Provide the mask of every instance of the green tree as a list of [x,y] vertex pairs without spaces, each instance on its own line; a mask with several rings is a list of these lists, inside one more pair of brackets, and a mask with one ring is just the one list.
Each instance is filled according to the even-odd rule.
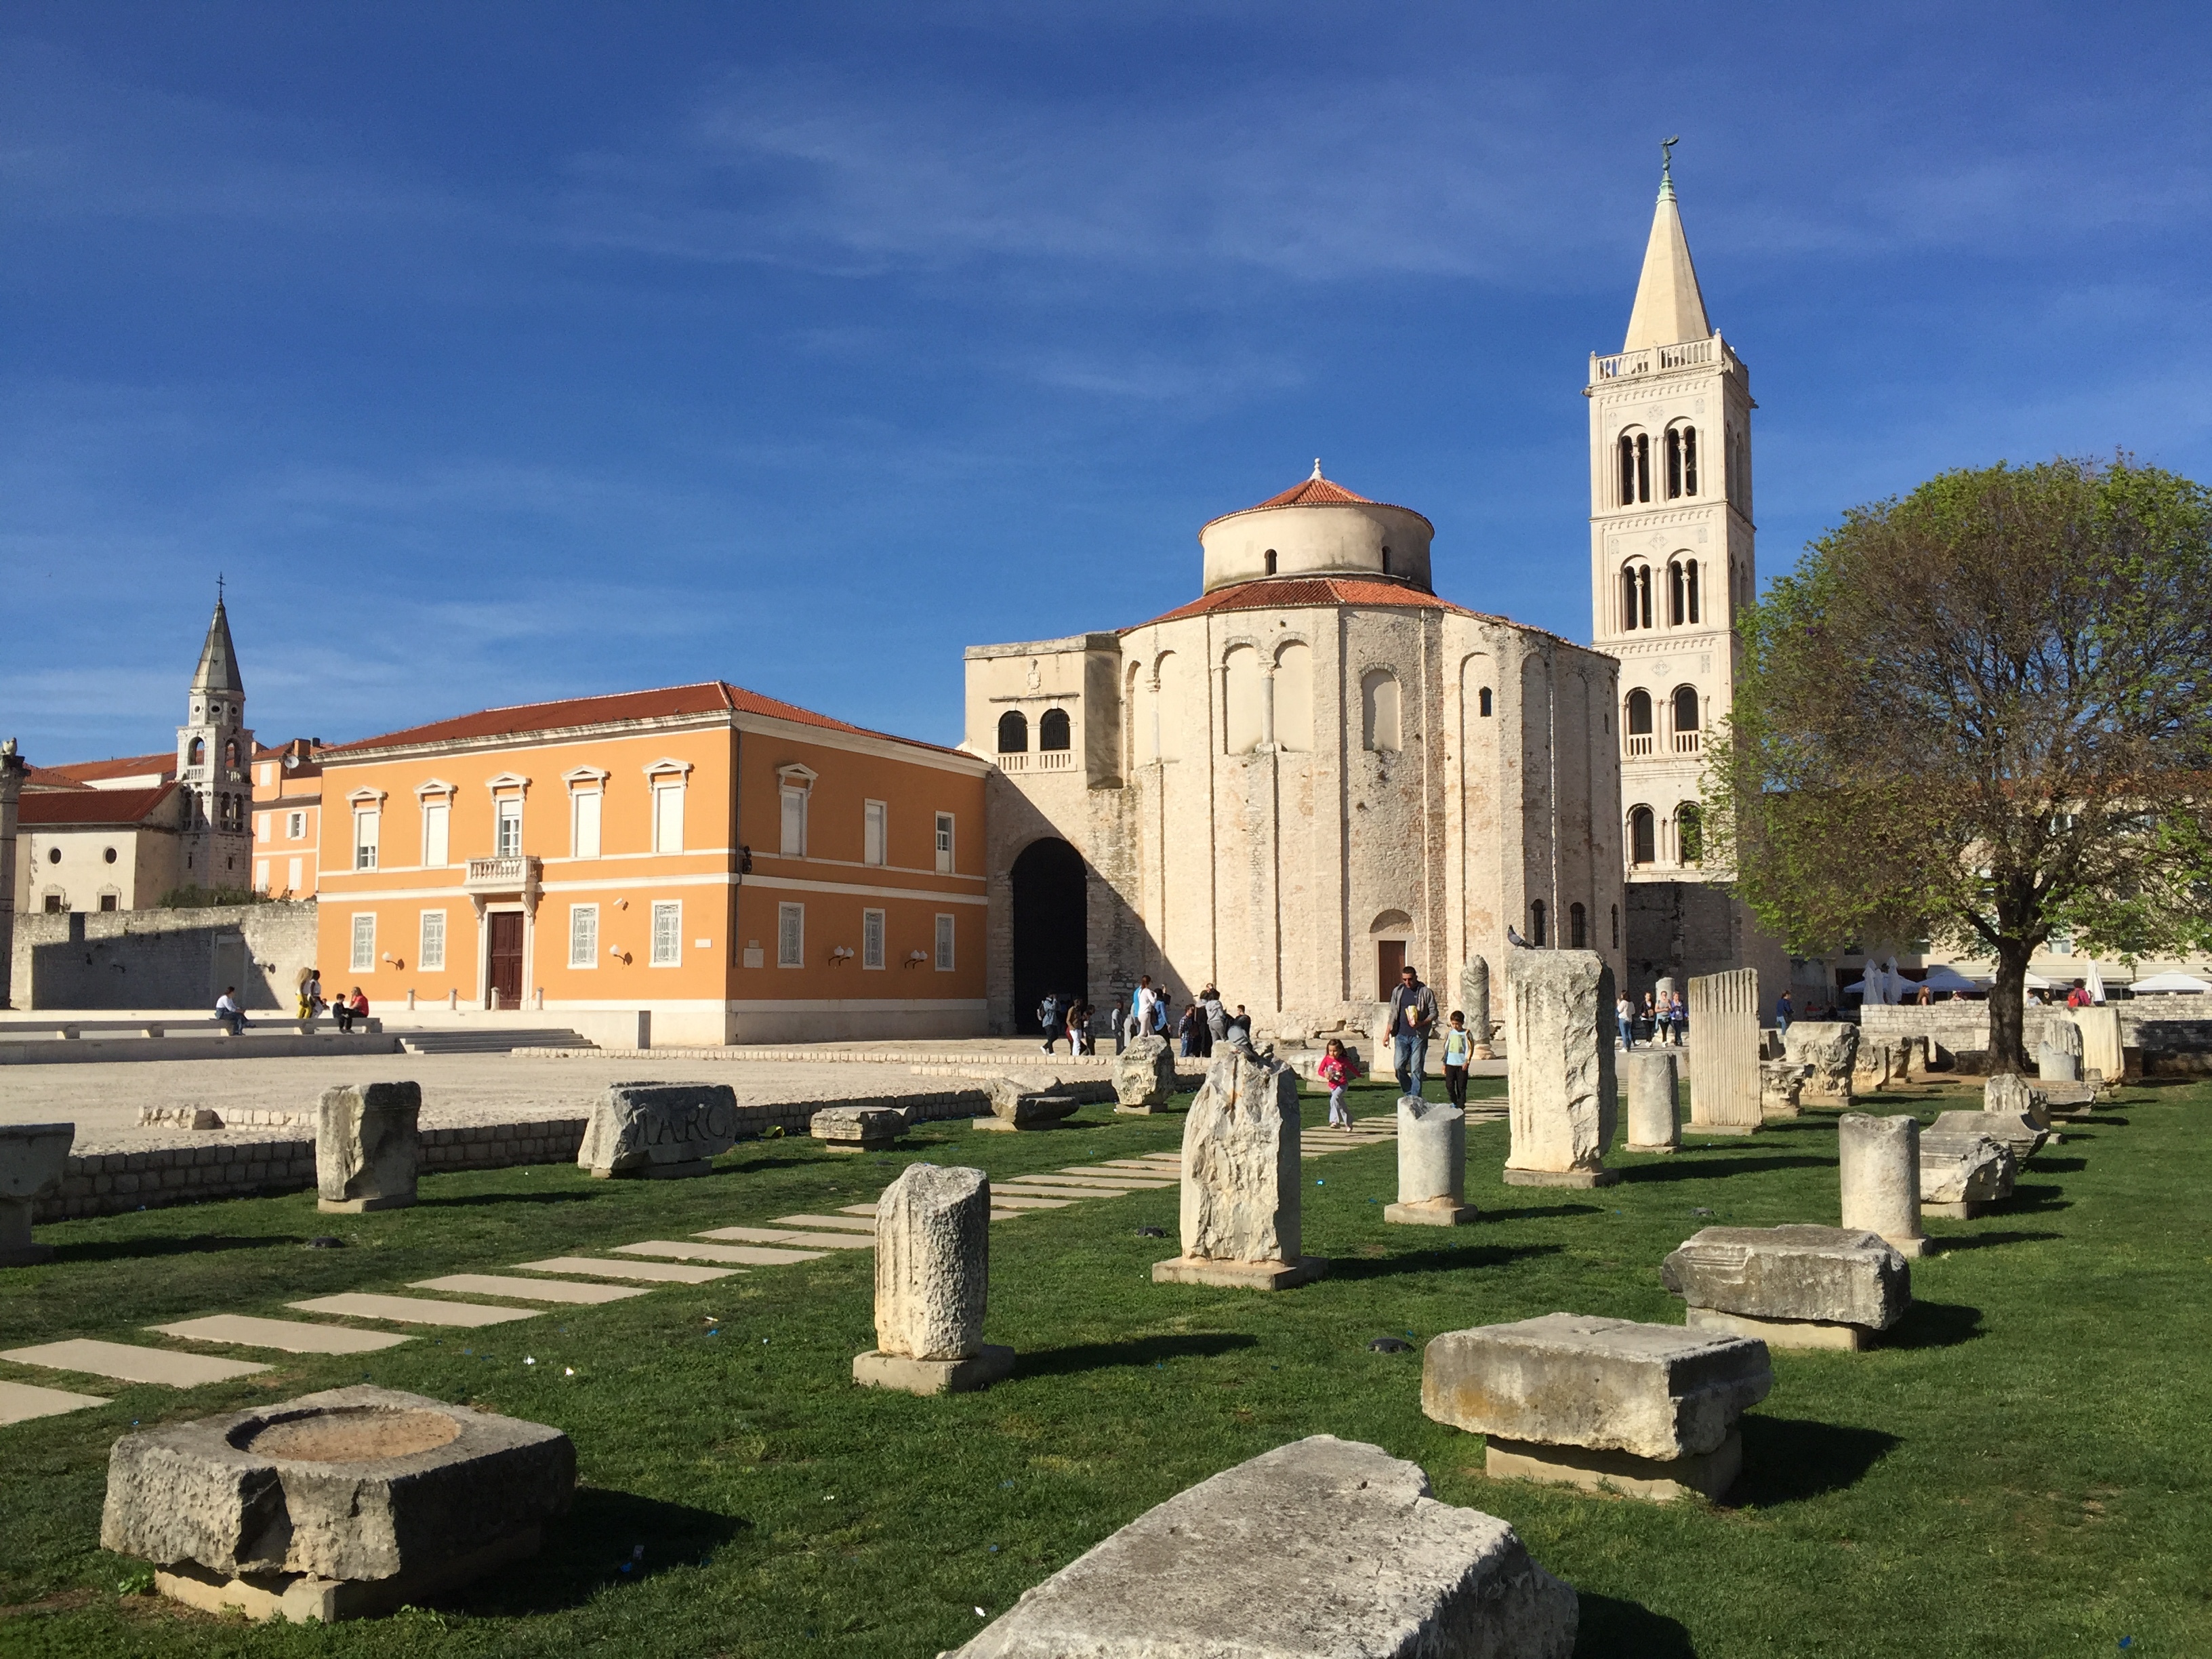
[[1850,941],[1922,938],[1996,957],[1990,1033],[1995,1068],[2023,1070],[2023,984],[2032,953],[2059,931],[2092,951],[2136,957],[2207,942],[2212,823],[2212,495],[2196,482],[2121,459],[1951,471],[1891,501],[1854,509],[1743,617],[1744,653],[1729,733],[1714,747],[1705,786],[1707,856],[1733,868],[1741,895],[1765,925],[1804,953],[1829,953]]

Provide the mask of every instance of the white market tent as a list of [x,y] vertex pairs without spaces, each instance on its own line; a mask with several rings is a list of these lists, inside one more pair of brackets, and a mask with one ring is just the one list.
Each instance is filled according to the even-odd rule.
[[1986,988],[1960,974],[1948,963],[1933,964],[1928,969],[1922,982],[1933,992],[1978,993]]
[[2159,993],[2203,994],[2212,993],[2212,984],[2179,972],[2166,972],[2134,981],[2130,988],[2134,994]]

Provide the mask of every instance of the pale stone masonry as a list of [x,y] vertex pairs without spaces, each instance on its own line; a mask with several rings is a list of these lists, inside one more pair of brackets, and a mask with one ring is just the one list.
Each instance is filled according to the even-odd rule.
[[1188,1115],[1181,1158],[1181,1255],[1153,1264],[1154,1282],[1200,1284],[1272,1291],[1285,1289],[1321,1276],[1327,1263],[1302,1255],[1301,1149],[1297,1074],[1289,1067],[1234,1043],[1216,1056]]
[[1721,1227],[1701,1230],[1668,1256],[1661,1267],[1662,1283],[1686,1302],[1687,1327],[1753,1337],[1776,1346],[1859,1349],[1901,1319],[1911,1303],[1909,1267],[1903,1255],[1877,1234],[1860,1228],[1787,1225],[1764,1229]]
[[1383,1208],[1386,1224],[1455,1225],[1476,1220],[1477,1210],[1465,1202],[1466,1115],[1461,1108],[1403,1096],[1397,1105],[1398,1201]]
[[1755,969],[1743,969],[1690,979],[1686,1000],[1693,1061],[1691,1069],[1692,1127],[1705,1133],[1748,1134],[1763,1122],[1759,1049],[1759,975]]
[[920,1163],[911,1165],[878,1196],[875,1220],[875,1349],[854,1358],[855,1382],[926,1395],[979,1389],[1006,1375],[1012,1369],[1012,1351],[986,1345],[982,1339],[988,1296],[991,1187],[982,1170]]
[[595,1107],[576,1161],[596,1178],[625,1176],[669,1178],[708,1175],[713,1158],[735,1145],[738,1120],[734,1090],[728,1085],[638,1083],[611,1085]]
[[1619,1177],[1601,1162],[1614,1134],[1618,1113],[1613,970],[1594,952],[1516,949],[1507,959],[1509,1084],[1512,1146],[1502,1176],[1508,1184],[1592,1187],[1610,1184]]
[[359,1212],[409,1206],[416,1203],[421,1090],[416,1082],[398,1080],[327,1089],[321,1097],[316,1156],[319,1210],[333,1212]]
[[1922,1257],[1932,1248],[1922,1230],[1919,1209],[1919,1125],[1914,1117],[1903,1114],[1882,1116],[1848,1112],[1838,1120],[1839,1182],[1842,1226],[1876,1233],[1905,1257]]
[[1680,1143],[1676,1052],[1666,1049],[1647,1048],[1626,1052],[1620,1059],[1626,1077],[1627,1151],[1648,1153],[1670,1153],[1678,1150]]
[[1784,1035],[1785,1059],[1791,1064],[1808,1068],[1801,1093],[1802,1102],[1850,1106],[1854,1099],[1853,1078],[1860,1036],[1858,1028],[1847,1023],[1800,1021],[1791,1024]]

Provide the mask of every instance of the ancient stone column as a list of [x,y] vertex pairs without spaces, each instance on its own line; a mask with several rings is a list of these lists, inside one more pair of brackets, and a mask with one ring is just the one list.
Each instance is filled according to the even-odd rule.
[[1492,1042],[1491,978],[1487,959],[1477,954],[1469,957],[1462,975],[1462,1004],[1473,1039],[1473,1057],[1485,1060],[1496,1058]]
[[1628,1152],[1672,1154],[1680,1145],[1678,1104],[1677,1054],[1670,1050],[1646,1048],[1630,1051],[1621,1057],[1626,1075]]
[[34,1265],[52,1259],[53,1248],[35,1243],[31,1233],[35,1202],[59,1189],[74,1137],[74,1123],[0,1125],[0,1267]]
[[1243,1044],[1232,1044],[1214,1057],[1186,1121],[1182,1157],[1181,1255],[1152,1265],[1152,1280],[1271,1290],[1287,1288],[1321,1276],[1328,1264],[1301,1255],[1300,1151],[1297,1073]]
[[1763,1061],[1760,1066],[1762,1115],[1765,1120],[1790,1119],[1802,1115],[1801,1095],[1808,1073],[1808,1068],[1783,1060]]
[[2081,1029],[2064,1013],[2053,1012],[2045,1019],[2039,1055],[2039,1075],[2045,1081],[2080,1082],[2084,1044]]
[[2082,1076],[2086,1079],[2091,1070],[2100,1071],[2106,1085],[2117,1086],[2124,1077],[2125,1061],[2118,1010],[2108,1006],[2092,1006],[2075,1011],[2071,1018],[2081,1034]]
[[982,1339],[988,1288],[989,1182],[981,1170],[912,1164],[878,1198],[876,1221],[876,1349],[855,1358],[854,1382],[925,1395],[981,1389],[1010,1373],[1012,1350],[985,1345]]
[[1610,1184],[1620,1178],[1601,1163],[1613,1134],[1618,1114],[1613,975],[1601,957],[1589,951],[1516,948],[1508,957],[1508,1047],[1511,1149],[1502,1178],[1510,1185],[1593,1187]]
[[1784,1035],[1784,1057],[1789,1062],[1810,1068],[1800,1097],[1804,1103],[1849,1107],[1854,1103],[1852,1079],[1860,1035],[1857,1026],[1847,1023],[1799,1021],[1791,1024]]
[[1756,969],[1744,969],[1689,979],[1687,998],[1691,1054],[1691,1127],[1706,1133],[1749,1134],[1763,1122],[1759,1049],[1759,981]]
[[316,1159],[319,1210],[331,1212],[359,1212],[410,1206],[416,1203],[421,1093],[418,1083],[405,1081],[340,1086],[326,1090],[320,1097]]
[[1838,1120],[1842,1226],[1875,1233],[1907,1258],[1926,1255],[1932,1247],[1923,1232],[1920,1217],[1919,1125],[1909,1114],[1882,1116],[1848,1112]]
[[1147,1034],[1128,1043],[1115,1060],[1113,1079],[1119,1114],[1147,1115],[1164,1109],[1176,1088],[1177,1079],[1174,1053],[1166,1037]]
[[1397,1113],[1399,1186],[1397,1202],[1384,1207],[1385,1223],[1437,1225],[1461,1224],[1476,1220],[1475,1208],[1464,1203],[1466,1118],[1461,1109],[1408,1096],[1399,1098]]

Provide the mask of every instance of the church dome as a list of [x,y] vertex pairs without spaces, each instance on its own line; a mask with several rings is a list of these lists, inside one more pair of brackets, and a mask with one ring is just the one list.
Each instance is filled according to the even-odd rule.
[[1425,517],[1412,510],[1370,500],[1323,477],[1318,459],[1309,479],[1266,501],[1212,520],[1198,532],[1203,552],[1203,591],[1273,577],[1346,575],[1391,577],[1424,592],[1431,591],[1430,550],[1434,527]]

